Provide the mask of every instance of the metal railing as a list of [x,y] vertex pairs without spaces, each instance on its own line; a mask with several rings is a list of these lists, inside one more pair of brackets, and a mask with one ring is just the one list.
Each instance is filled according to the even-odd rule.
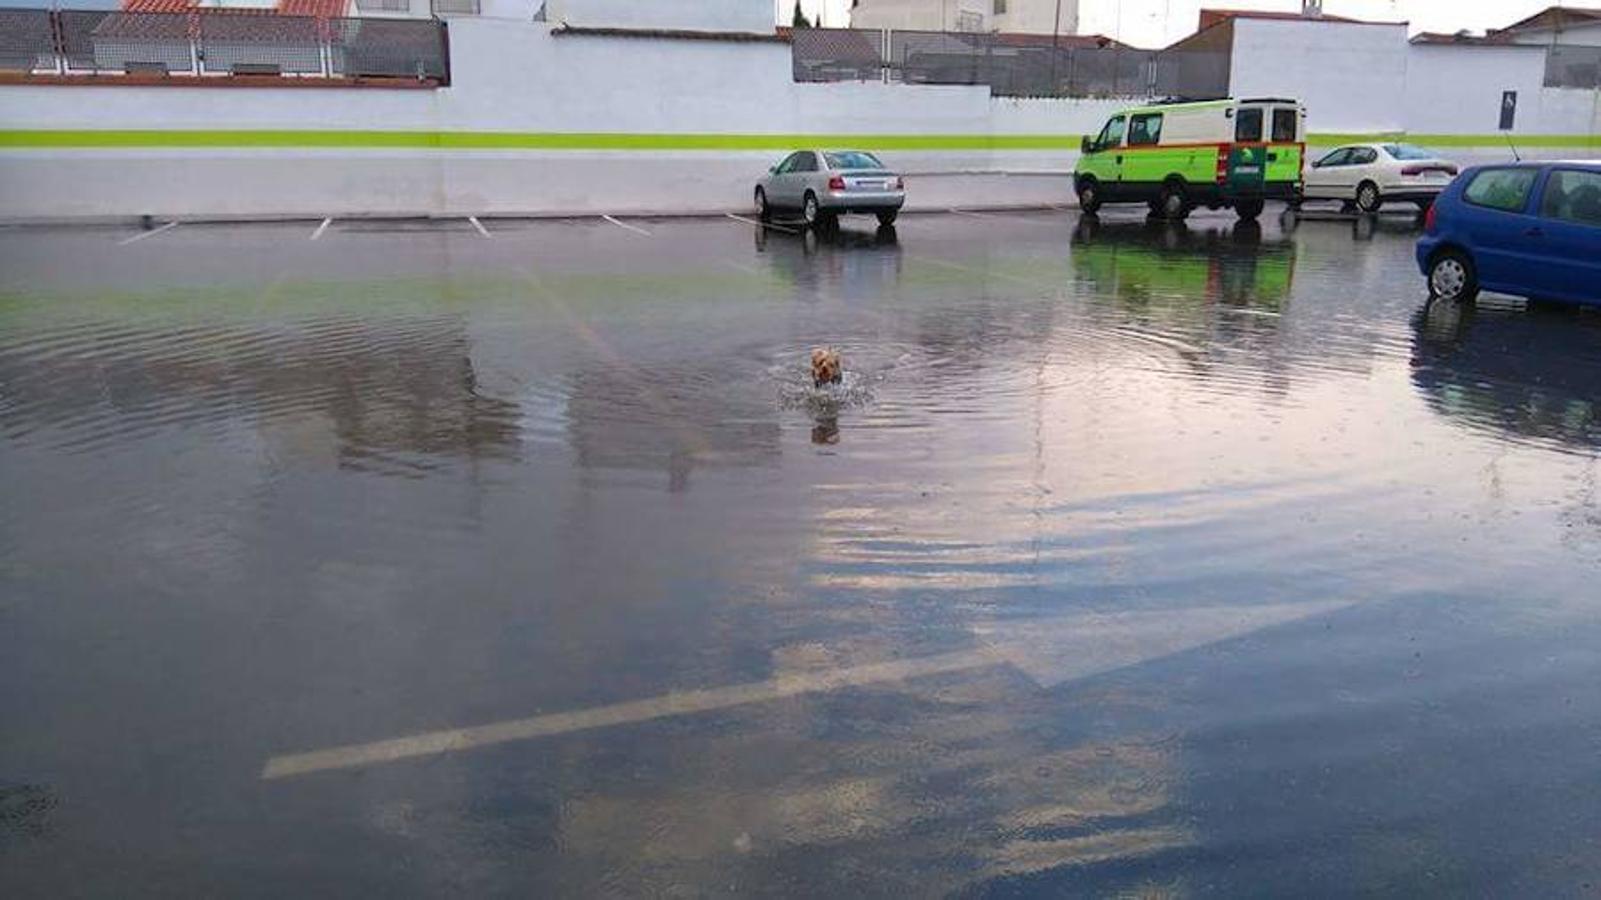
[[458,15],[479,15],[481,11],[481,5],[480,0],[432,0],[432,11],[435,16]]
[[225,12],[145,13],[74,10],[0,10],[0,70],[66,75],[145,75],[405,78],[449,83],[446,25],[431,19],[364,18],[319,18]]
[[1230,61],[1227,52],[1151,51],[1122,47],[1056,47],[1049,36],[951,32],[887,31],[872,29],[800,29],[792,33],[792,68],[795,82],[880,81],[913,84],[988,85],[995,96],[1032,97],[1076,97],[1223,96],[1228,93]]

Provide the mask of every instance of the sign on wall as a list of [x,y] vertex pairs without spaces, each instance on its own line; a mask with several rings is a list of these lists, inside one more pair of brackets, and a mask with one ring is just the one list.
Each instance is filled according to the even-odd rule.
[[1502,98],[1500,116],[1500,130],[1509,132],[1514,130],[1518,98],[1518,91],[1504,91]]

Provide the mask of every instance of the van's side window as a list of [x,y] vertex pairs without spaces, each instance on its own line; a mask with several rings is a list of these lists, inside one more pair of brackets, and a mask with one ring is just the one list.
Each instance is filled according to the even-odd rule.
[[1236,142],[1261,142],[1263,138],[1264,115],[1262,108],[1240,108],[1236,114]]
[[1134,115],[1130,120],[1128,135],[1128,142],[1130,146],[1146,145],[1155,145],[1159,143],[1162,126],[1163,116],[1158,113],[1154,114]]
[[1488,169],[1480,172],[1466,188],[1463,195],[1465,201],[1474,205],[1510,212],[1522,212],[1526,208],[1528,199],[1539,171],[1532,168],[1506,169]]
[[1124,117],[1119,116],[1110,120],[1103,129],[1096,142],[1096,146],[1103,148],[1120,146],[1123,139],[1126,121]]
[[1542,208],[1542,216],[1593,226],[1601,226],[1601,173],[1570,170],[1558,170],[1553,172],[1547,182]]
[[1272,142],[1296,142],[1298,138],[1298,114],[1296,110],[1280,108],[1274,110],[1272,121]]

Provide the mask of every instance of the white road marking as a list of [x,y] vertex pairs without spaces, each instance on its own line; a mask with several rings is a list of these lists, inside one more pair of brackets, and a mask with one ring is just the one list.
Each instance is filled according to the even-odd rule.
[[770,229],[793,234],[799,233],[798,230],[768,222],[765,223],[758,220],[730,213],[726,213],[726,217],[733,220]]
[[180,224],[178,221],[173,221],[152,230],[143,232],[118,242],[118,246],[125,246],[145,239],[156,235],[176,227]]
[[469,216],[468,220],[485,239],[494,237],[479,220],[476,216]]
[[602,218],[611,223],[619,227],[639,234],[647,237],[652,236],[651,232],[645,229],[622,222],[610,215],[603,215]]
[[333,220],[329,217],[323,220],[310,237],[310,240],[315,241],[319,239],[330,226]]
[[766,681],[675,693],[587,709],[547,714],[477,726],[439,730],[381,741],[271,757],[264,765],[259,777],[270,780],[433,756],[518,741],[712,711],[809,694],[1001,665],[1015,666],[1044,688],[1109,672],[1345,608],[1349,602],[1286,604],[1077,615],[1044,622],[1034,619],[994,623],[975,630],[976,648],[938,655],[820,671],[788,674]]

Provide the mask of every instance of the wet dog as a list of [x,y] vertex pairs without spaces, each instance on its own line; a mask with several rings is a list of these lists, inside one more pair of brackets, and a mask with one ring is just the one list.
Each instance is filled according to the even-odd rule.
[[838,351],[831,348],[816,348],[811,351],[811,367],[814,386],[820,388],[830,384],[840,384],[843,376],[842,359]]

